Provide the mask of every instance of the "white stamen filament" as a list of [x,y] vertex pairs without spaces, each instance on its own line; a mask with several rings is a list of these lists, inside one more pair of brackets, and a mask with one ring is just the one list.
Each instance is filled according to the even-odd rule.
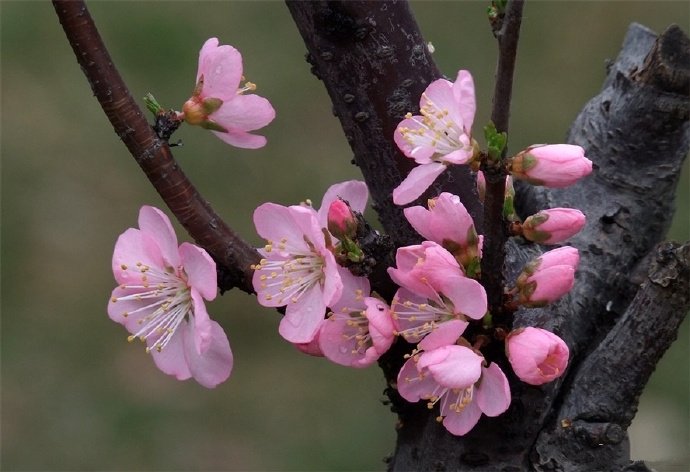
[[439,108],[424,92],[423,96],[426,100],[425,105],[420,109],[421,116],[408,114],[407,118],[413,119],[421,127],[413,129],[408,127],[401,127],[399,130],[405,140],[413,147],[433,147],[438,154],[444,155],[466,147],[466,145],[461,138],[465,133],[453,120],[449,118],[449,110],[444,108]]
[[[192,314],[192,305],[191,292],[184,278],[184,274],[178,276],[173,269],[164,272],[139,263],[136,270],[141,273],[141,284],[122,284],[121,288],[127,290],[134,290],[138,292],[113,298],[112,302],[125,301],[132,301],[143,302],[140,307],[122,315],[127,317],[141,313],[148,313],[136,321],[142,327],[127,339],[131,341],[137,338],[143,341],[156,339],[146,350],[156,349],[159,353],[169,343],[177,329],[188,314]],[[124,271],[128,270],[126,266],[122,266]]]

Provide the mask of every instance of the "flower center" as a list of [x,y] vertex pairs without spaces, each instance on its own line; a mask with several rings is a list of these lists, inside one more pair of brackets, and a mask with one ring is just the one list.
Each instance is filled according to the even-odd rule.
[[437,328],[439,324],[448,321],[455,319],[460,319],[464,320],[464,316],[453,313],[454,308],[451,302],[443,297],[439,297],[439,302],[416,303],[409,300],[402,301],[396,297],[393,301],[392,306],[392,318],[399,321],[398,326],[403,329],[395,333],[403,336],[406,340],[415,342],[428,334]]
[[[172,268],[163,271],[138,262],[135,269],[141,274],[139,283],[125,284],[121,285],[122,289],[135,292],[128,295],[117,297],[113,297],[112,302],[123,301],[134,301],[141,305],[134,310],[123,313],[123,317],[140,316],[136,323],[141,327],[127,338],[130,342],[137,338],[144,342],[151,341],[146,349],[147,353],[154,349],[160,352],[170,341],[176,330],[188,314],[192,315],[193,309],[191,291],[186,282],[185,274],[179,269],[180,275]],[[128,269],[123,265],[123,271]]]
[[421,116],[408,113],[405,118],[411,119],[416,122],[419,126],[418,128],[401,127],[400,131],[403,137],[411,146],[416,147],[422,146],[434,148],[438,154],[444,155],[466,147],[468,139],[464,132],[453,119],[449,118],[449,110],[438,106],[424,93],[425,104],[420,110]]
[[[276,247],[282,252],[288,250],[290,254],[290,259],[280,259],[264,258],[256,265],[252,267],[256,270],[262,270],[268,272],[260,275],[261,287],[265,289],[264,297],[268,300],[273,300],[274,296],[279,296],[278,303],[296,303],[301,296],[316,284],[321,284],[325,278],[324,271],[325,262],[323,256],[313,250],[313,245],[308,244],[310,250],[292,248],[288,249],[288,239],[283,237]],[[264,249],[268,255],[275,249],[273,244],[270,240]]]

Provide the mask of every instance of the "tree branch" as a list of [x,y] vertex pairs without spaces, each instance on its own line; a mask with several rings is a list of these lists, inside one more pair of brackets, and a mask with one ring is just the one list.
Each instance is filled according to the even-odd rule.
[[[565,469],[585,471],[598,469],[600,463],[592,461],[591,448],[610,448],[609,460],[616,460],[622,468],[628,462],[627,447],[621,448],[620,444],[627,440],[626,432],[637,410],[638,399],[657,363],[676,338],[679,327],[690,307],[690,244],[664,243],[658,247],[647,280],[641,287],[621,319],[583,363],[572,380],[572,388],[568,391],[555,424],[548,434],[548,441],[539,441],[537,450],[548,448],[550,453],[558,450],[558,464]],[[616,383],[610,379],[620,379]]]
[[[308,49],[307,59],[315,76],[322,80],[331,98],[335,115],[339,118],[346,137],[354,153],[354,161],[360,168],[371,193],[374,207],[384,228],[397,246],[419,243],[420,238],[407,222],[400,207],[393,204],[391,195],[393,190],[414,166],[414,162],[399,151],[393,140],[394,130],[407,112],[417,113],[419,98],[429,83],[441,76],[428,51],[426,44],[406,2],[350,1],[299,1],[288,0],[287,5]],[[476,194],[474,180],[467,166],[451,166],[417,202],[419,204],[444,190],[458,194],[481,229],[481,207]]]
[[[502,315],[504,284],[503,272],[505,256],[505,245],[508,235],[507,228],[503,214],[506,174],[500,165],[486,165],[484,169],[486,188],[484,203],[484,245],[482,263],[482,283],[486,289],[489,306],[489,310],[497,323],[510,325],[511,321]],[[511,0],[507,5],[500,29],[497,36],[499,50],[491,118],[498,132],[508,132],[513,79],[522,14],[524,4],[523,0]],[[503,151],[502,158],[506,155],[507,146]]]
[[77,59],[95,95],[114,129],[172,212],[196,242],[206,249],[219,265],[219,285],[222,290],[227,290],[235,286],[249,293],[253,292],[251,281],[252,271],[249,267],[260,259],[258,253],[225,224],[187,178],[175,161],[167,143],[158,138],[137,105],[115,67],[84,2],[80,0],[53,0],[53,5]]

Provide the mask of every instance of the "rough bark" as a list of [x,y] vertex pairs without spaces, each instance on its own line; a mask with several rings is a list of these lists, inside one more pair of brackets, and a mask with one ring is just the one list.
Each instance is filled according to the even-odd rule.
[[[454,437],[447,433],[424,404],[408,405],[389,387],[393,410],[400,414],[397,447],[389,462],[389,470],[523,470],[531,467],[543,470],[615,470],[630,466],[625,432],[636,409],[637,398],[655,364],[674,338],[672,334],[650,341],[653,330],[646,331],[644,342],[601,343],[614,326],[620,336],[639,337],[641,330],[623,327],[633,319],[640,319],[640,309],[626,311],[646,273],[644,258],[663,237],[671,219],[674,192],[682,162],[688,151],[688,96],[678,84],[687,79],[686,37],[675,28],[665,34],[645,68],[644,63],[655,43],[655,34],[637,24],[631,27],[620,56],[611,68],[602,92],[586,106],[570,130],[569,142],[582,145],[596,165],[594,176],[567,190],[551,191],[520,188],[521,210],[528,212],[545,207],[568,206],[581,208],[588,216],[589,226],[571,243],[581,250],[582,260],[575,291],[559,303],[545,310],[522,310],[516,314],[515,324],[549,328],[564,338],[571,348],[572,360],[567,376],[545,387],[530,387],[511,378],[513,402],[507,413],[497,418],[484,418],[465,438]],[[398,2],[287,2],[306,44],[315,74],[325,83],[352,150],[369,186],[383,224],[398,246],[418,240],[401,221],[400,209],[391,206],[390,193],[411,165],[394,147],[391,133],[406,111],[416,111],[415,98],[438,74],[406,4]],[[636,374],[618,378],[627,385],[609,384],[629,392],[616,407],[614,416],[583,412],[588,406],[606,404],[597,385],[606,375],[641,362]],[[678,320],[668,332],[674,333],[688,306],[687,297],[667,297],[656,292],[639,297],[661,296],[643,316],[656,321],[672,310]],[[524,262],[537,254],[540,248],[513,240],[507,246],[506,279],[511,280]],[[401,354],[410,348],[399,342],[380,363],[390,384],[394,382]],[[442,186],[456,191],[477,216],[475,195],[468,191],[468,181],[443,181]],[[678,270],[678,282],[666,290],[676,293],[687,286],[687,270]],[[499,351],[487,357],[505,366],[503,355]],[[581,422],[562,430],[562,425],[574,419]],[[586,362],[587,356],[596,354],[596,365]],[[611,443],[605,449],[593,437]],[[640,350],[654,346],[654,355]],[[658,79],[660,73],[675,80]]]

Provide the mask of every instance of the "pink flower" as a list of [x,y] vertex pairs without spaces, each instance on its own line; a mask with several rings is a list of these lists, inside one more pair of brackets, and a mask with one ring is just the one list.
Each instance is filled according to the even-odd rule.
[[514,157],[510,165],[510,172],[516,178],[523,179],[534,185],[542,185],[557,188],[565,187],[573,184],[581,178],[590,174],[592,170],[592,162],[585,157],[583,148],[575,145],[561,144],[554,145],[543,145],[531,146]]
[[286,311],[279,328],[280,335],[291,343],[309,343],[314,339],[324,318],[326,307],[336,302],[341,296],[343,285],[334,256],[325,244],[324,235],[318,222],[316,212],[311,208],[300,206],[287,207],[271,203],[265,203],[257,208],[254,213],[254,221],[258,234],[267,240],[267,244],[260,252],[264,258],[254,267],[253,285],[260,304],[267,307],[275,307],[286,306]]
[[243,88],[238,88],[242,75],[242,57],[236,49],[228,45],[219,46],[218,38],[210,38],[203,45],[200,52],[196,86],[192,96],[184,104],[181,118],[193,125],[199,125],[210,130],[223,141],[236,147],[255,149],[265,146],[267,138],[249,133],[267,125],[275,118],[275,112],[269,101],[260,96],[243,93],[255,90],[256,86],[248,81]]
[[307,344],[312,342],[318,333],[326,312],[326,307],[335,304],[343,293],[343,284],[334,255],[327,246],[324,231],[327,225],[327,214],[331,203],[340,197],[348,201],[353,210],[363,212],[368,196],[368,191],[364,182],[352,180],[332,185],[324,195],[320,209],[316,210],[308,204],[287,207],[268,202],[254,211],[254,221],[258,234],[268,241],[267,245],[259,251],[264,257],[254,268],[253,285],[261,305],[269,307],[286,306],[286,313],[280,325],[279,332],[288,341],[295,344]]
[[455,257],[465,268],[470,276],[478,271],[481,252],[481,236],[477,235],[473,220],[461,202],[459,197],[450,193],[442,192],[439,196],[428,201],[428,210],[421,206],[408,207],[404,209],[405,216],[409,222],[418,233],[428,240],[435,242],[441,245]]
[[475,157],[475,144],[470,135],[476,109],[473,79],[468,71],[460,70],[454,83],[444,79],[438,79],[428,86],[420,99],[420,115],[407,114],[405,119],[398,126],[394,134],[394,140],[402,152],[419,164],[393,192],[393,199],[396,205],[407,204],[419,197],[450,164],[467,164]]
[[532,327],[518,329],[510,333],[506,339],[506,352],[512,367],[517,376],[523,381],[532,385],[541,385],[560,377],[564,372],[567,366],[569,355],[569,349],[565,342],[558,336],[546,330]]
[[569,238],[577,233],[584,227],[586,220],[585,215],[580,211],[576,209],[564,208],[552,208],[554,209],[543,210],[527,218],[522,225],[523,236],[529,240],[543,244],[553,244],[561,242]]
[[454,257],[439,245],[426,240],[422,245],[399,248],[396,255],[396,268],[389,268],[388,272],[395,283],[401,286],[394,297],[392,304],[393,319],[397,332],[411,343],[416,343],[426,336],[432,338],[427,342],[435,346],[454,343],[468,325],[467,318],[481,319],[487,311],[487,298],[483,287],[475,280],[466,277]]
[[338,364],[357,368],[366,367],[372,364],[391,347],[394,337],[394,330],[389,307],[379,299],[367,296],[370,290],[369,281],[364,277],[355,277],[345,269],[341,268],[341,276],[346,286],[340,299],[332,308],[333,311],[328,319],[322,323],[319,338],[320,349],[328,359]]
[[461,436],[469,432],[479,420],[482,413],[492,417],[497,416],[508,409],[511,399],[509,385],[506,377],[496,363],[484,368],[484,359],[469,348],[456,345],[451,345],[412,355],[403,366],[398,376],[397,383],[399,394],[408,401],[416,402],[422,399],[429,400],[429,409],[440,400],[440,412],[439,421],[443,418],[443,425],[452,434]]
[[519,296],[519,303],[532,307],[539,307],[544,306],[557,300],[571,290],[574,284],[575,271],[579,263],[579,255],[577,249],[569,246],[565,246],[547,252],[537,259],[527,264],[517,279],[517,285]]
[[118,237],[112,260],[113,274],[119,286],[114,289],[108,305],[108,313],[111,319],[123,325],[131,334],[129,341],[139,338],[147,344],[146,351],[150,353],[159,369],[181,381],[192,377],[203,386],[211,388],[228,379],[233,365],[233,357],[227,337],[220,325],[209,318],[203,300],[213,300],[217,293],[216,265],[206,251],[190,243],[184,243],[178,247],[175,233],[167,216],[156,208],[144,205],[139,212],[139,229],[131,228]]

